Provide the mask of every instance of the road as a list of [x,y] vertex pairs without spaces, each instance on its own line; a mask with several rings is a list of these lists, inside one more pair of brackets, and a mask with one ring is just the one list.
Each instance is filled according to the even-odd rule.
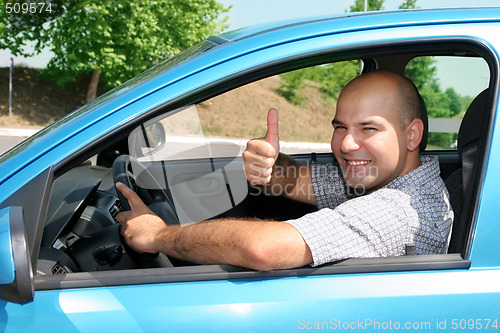
[[3,154],[4,152],[38,132],[41,128],[18,128],[0,127],[0,154]]
[[6,151],[12,147],[25,140],[25,137],[9,136],[0,136],[0,154],[2,154]]
[[[156,156],[162,159],[182,159],[187,158],[189,153],[196,153],[198,157],[207,157],[205,156],[218,157],[227,156],[229,152],[231,157],[238,155],[238,150],[240,153],[246,148],[247,139],[225,139],[221,140],[208,137],[196,138],[188,139],[184,137],[179,137],[171,136],[169,141],[166,142],[168,154],[168,156]],[[4,128],[0,128],[0,155],[28,137],[36,133],[39,129],[26,129]],[[280,146],[281,151],[288,154],[307,153],[311,151],[322,152],[331,152],[330,143],[290,142],[281,141]],[[210,153],[207,149],[206,144],[210,141]]]

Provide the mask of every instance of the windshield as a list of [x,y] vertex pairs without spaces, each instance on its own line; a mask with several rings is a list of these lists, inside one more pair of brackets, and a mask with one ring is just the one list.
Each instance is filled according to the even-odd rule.
[[44,135],[50,130],[70,121],[71,120],[115,98],[128,90],[145,82],[166,71],[211,49],[217,46],[217,44],[209,40],[205,40],[175,55],[161,63],[149,69],[133,78],[121,85],[104,94],[92,102],[84,106],[50,125],[19,145],[4,153],[0,158],[0,163],[15,155],[31,142]]
[[104,94],[93,102],[85,106],[76,113],[77,115],[95,107],[109,100],[114,98],[130,88],[137,86],[180,64],[197,56],[217,46],[217,44],[209,40],[205,40],[181,52],[174,56],[151,68],[138,75],[121,85]]

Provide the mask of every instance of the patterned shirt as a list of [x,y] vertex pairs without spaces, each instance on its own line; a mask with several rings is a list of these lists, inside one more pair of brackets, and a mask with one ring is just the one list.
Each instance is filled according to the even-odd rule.
[[312,252],[314,266],[338,260],[355,257],[360,258],[396,256],[404,255],[406,244],[415,244],[415,254],[446,254],[453,217],[446,187],[439,174],[439,163],[436,156],[422,157],[422,166],[394,180],[380,189],[369,194],[358,196],[345,185],[340,167],[337,163],[311,166],[311,175],[318,211],[287,222],[295,227],[300,233]]

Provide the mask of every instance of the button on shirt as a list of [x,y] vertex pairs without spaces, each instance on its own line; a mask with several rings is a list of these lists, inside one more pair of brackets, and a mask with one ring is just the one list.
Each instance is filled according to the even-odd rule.
[[345,186],[340,166],[336,163],[311,166],[311,176],[316,201],[319,210],[295,220],[286,221],[297,229],[311,250],[313,258],[313,266],[348,258],[386,257],[404,255],[406,244],[414,244],[416,254],[446,254],[453,217],[447,190],[440,175],[438,158],[434,156],[421,157],[422,165],[416,169],[394,180],[382,188],[369,194],[358,196]]

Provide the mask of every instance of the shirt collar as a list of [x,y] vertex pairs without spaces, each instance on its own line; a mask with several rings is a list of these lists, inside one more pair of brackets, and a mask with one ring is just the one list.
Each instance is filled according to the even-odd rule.
[[385,186],[385,188],[395,189],[404,187],[409,186],[413,186],[427,183],[432,180],[439,176],[440,172],[439,165],[439,161],[437,156],[421,156],[422,165],[415,169],[395,179]]

